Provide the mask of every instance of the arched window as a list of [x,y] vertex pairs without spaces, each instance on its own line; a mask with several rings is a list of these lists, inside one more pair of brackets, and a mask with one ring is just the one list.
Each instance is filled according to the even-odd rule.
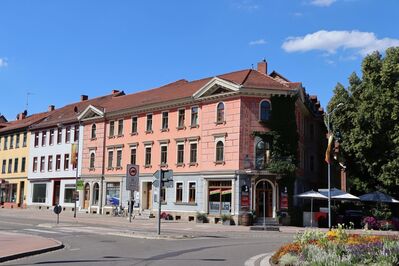
[[99,197],[99,184],[97,183],[95,183],[93,187],[93,195],[92,204],[94,205],[98,205]]
[[263,140],[259,140],[256,144],[255,151],[255,165],[256,169],[264,169],[269,162],[270,160],[270,147],[268,142],[264,142]]
[[91,130],[91,138],[94,139],[96,138],[96,124],[93,124]]
[[223,123],[224,121],[224,108],[225,110],[224,104],[225,103],[222,102],[218,103],[217,108],[217,121],[215,122],[219,123]]
[[269,120],[270,118],[271,105],[269,101],[265,100],[263,100],[260,104],[260,121],[265,122]]
[[94,169],[95,167],[95,154],[93,151],[90,155],[90,169]]
[[222,141],[218,141],[216,145],[216,162],[220,162],[224,161],[224,143]]

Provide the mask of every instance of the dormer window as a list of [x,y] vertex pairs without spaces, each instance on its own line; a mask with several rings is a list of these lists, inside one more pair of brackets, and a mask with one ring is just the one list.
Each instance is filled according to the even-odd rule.
[[260,114],[259,112],[260,120],[261,122],[265,122],[269,121],[270,118],[271,104],[268,100],[262,100],[260,104]]

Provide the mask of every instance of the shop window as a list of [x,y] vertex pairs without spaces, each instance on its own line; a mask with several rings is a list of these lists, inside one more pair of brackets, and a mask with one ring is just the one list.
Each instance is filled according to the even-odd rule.
[[224,121],[224,113],[225,107],[223,102],[220,102],[217,106],[217,113],[216,117],[217,117],[216,121],[219,125],[219,123],[223,123]]
[[46,199],[46,184],[33,184],[33,189],[32,202],[35,203],[45,203]]
[[227,214],[231,212],[232,189],[232,181],[209,181],[208,187],[208,191],[209,213],[212,214]]
[[270,117],[271,105],[269,101],[267,100],[262,100],[260,104],[260,121],[264,122],[269,121]]
[[119,205],[120,203],[120,183],[118,182],[107,182],[106,185],[106,204],[109,205]]
[[75,190],[75,188],[66,187],[64,191],[64,203],[72,203],[74,202],[73,198],[73,194]]
[[94,205],[98,205],[99,199],[99,184],[97,183],[95,183],[93,187],[93,195],[92,204]]
[[183,183],[179,182],[177,183],[176,184],[176,202],[182,202],[183,196]]
[[91,128],[91,139],[96,139],[96,124],[93,124]]
[[195,203],[196,199],[196,183],[194,182],[189,182],[189,200],[188,198],[189,203]]

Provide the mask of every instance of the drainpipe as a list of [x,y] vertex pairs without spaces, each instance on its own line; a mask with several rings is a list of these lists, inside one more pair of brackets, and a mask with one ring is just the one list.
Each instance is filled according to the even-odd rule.
[[[105,162],[105,157],[106,133],[106,120],[104,116],[104,123],[103,140],[102,157],[102,161],[101,180],[101,184],[100,195],[101,197],[99,198],[100,202],[100,207],[99,205],[100,211],[99,209],[100,214],[103,214],[103,209],[102,211],[103,205],[104,188]],[[105,109],[104,112],[105,114]]]

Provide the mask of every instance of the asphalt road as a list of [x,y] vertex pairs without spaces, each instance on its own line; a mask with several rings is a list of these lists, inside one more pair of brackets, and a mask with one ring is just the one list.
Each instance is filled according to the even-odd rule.
[[247,260],[256,255],[275,251],[281,244],[292,240],[292,234],[274,232],[222,232],[207,234],[202,232],[197,234],[194,238],[186,239],[149,239],[132,237],[132,232],[116,227],[102,225],[84,224],[62,224],[58,226],[46,226],[41,219],[4,216],[0,211],[0,230],[4,230],[28,234],[34,234],[63,241],[65,249],[7,262],[1,265],[116,265],[230,265],[244,265]]

